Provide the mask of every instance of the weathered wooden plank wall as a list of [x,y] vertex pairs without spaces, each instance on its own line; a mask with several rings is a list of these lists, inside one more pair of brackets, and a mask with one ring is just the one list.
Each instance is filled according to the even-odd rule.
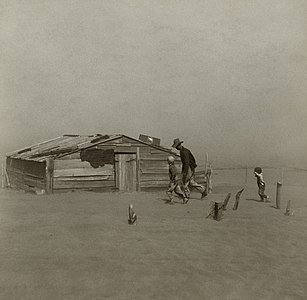
[[43,163],[32,161],[28,161],[17,159],[11,158],[7,158],[6,163],[6,168],[7,172],[10,182],[11,188],[23,189],[36,188],[41,189],[45,189],[46,180],[45,175],[45,163]]
[[[123,142],[129,142],[136,147],[139,147],[140,151],[140,185],[141,189],[145,190],[156,189],[167,189],[169,181],[167,157],[171,155],[175,157],[175,163],[178,173],[178,178],[181,179],[181,162],[180,157],[173,154],[169,152],[145,145],[137,141],[134,141],[127,138],[123,138]],[[195,176],[196,181],[200,183],[204,183],[205,179],[204,170],[199,170],[195,169],[197,170]]]
[[[136,177],[131,179],[132,185],[136,190],[167,189],[169,181],[167,157],[172,154],[175,158],[175,162],[180,178],[181,168],[181,162],[179,157],[166,150],[159,149],[127,137],[124,137],[94,146],[98,149],[105,150],[114,149],[114,155],[119,154],[135,155],[136,160],[136,164],[133,163],[133,170],[127,171],[131,176]],[[120,174],[116,174],[115,165],[106,163],[103,167],[93,168],[88,161],[81,161],[80,155],[80,151],[53,160],[52,191],[55,192],[75,190],[93,190],[106,191],[119,189],[116,183],[119,178]],[[46,187],[46,163],[42,162],[28,161],[8,158],[7,165],[7,170],[13,186],[20,188],[35,187],[42,189]],[[202,171],[196,172],[196,179],[199,183],[204,182],[204,175]]]
[[62,157],[61,159],[57,159],[54,161],[53,182],[53,189],[55,192],[61,190],[61,191],[76,190],[80,189],[83,190],[98,190],[96,189],[109,190],[115,187],[114,166],[110,164],[107,164],[102,167],[97,168],[93,168],[90,163],[85,161],[81,161],[80,156],[80,152],[71,155]]
[[[95,146],[102,150],[113,149],[115,153],[138,153],[138,165],[136,173],[136,178],[137,190],[144,188],[167,188],[169,182],[168,175],[168,170],[167,157],[170,153],[147,145],[127,137],[124,137]],[[60,159],[55,160],[54,169],[54,190],[65,189],[77,189],[108,188],[112,188],[116,189],[116,175],[113,165],[107,165],[96,169],[92,168],[88,162],[82,162],[80,159],[80,152],[76,152]],[[180,159],[177,158],[178,166],[180,170]]]
[[169,180],[168,177],[168,170],[167,157],[170,153],[152,147],[134,140],[127,137],[124,137],[117,140],[98,145],[98,148],[106,150],[111,148],[114,149],[115,153],[138,153],[138,161],[137,170],[136,174],[137,190],[141,190],[144,188],[154,186],[154,187],[167,188]]

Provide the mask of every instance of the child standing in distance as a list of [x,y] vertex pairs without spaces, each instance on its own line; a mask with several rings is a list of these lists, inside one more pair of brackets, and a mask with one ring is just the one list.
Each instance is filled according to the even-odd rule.
[[189,201],[188,200],[185,194],[182,190],[178,182],[177,177],[177,170],[175,166],[175,160],[173,156],[168,156],[167,161],[169,165],[169,176],[170,180],[169,185],[169,189],[167,190],[167,194],[169,198],[171,204],[174,204],[173,197],[173,192],[174,192],[183,200],[183,204],[185,204]]
[[257,178],[258,192],[259,195],[262,202],[264,202],[268,201],[269,197],[265,194],[265,183],[263,179],[262,169],[260,167],[256,167],[254,170],[255,177]]

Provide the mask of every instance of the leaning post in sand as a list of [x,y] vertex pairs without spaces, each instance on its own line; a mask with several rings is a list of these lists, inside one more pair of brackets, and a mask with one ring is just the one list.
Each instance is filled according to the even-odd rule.
[[213,170],[210,164],[210,175],[208,185],[208,193],[212,193],[213,187],[213,177],[212,179],[213,175]]
[[223,203],[223,210],[226,210],[229,200],[231,196],[231,193],[228,193]]
[[10,188],[11,186],[10,179],[7,172],[5,165],[3,168],[4,176],[4,182],[5,188]]
[[2,162],[1,171],[1,177],[2,175],[1,179],[2,185],[1,184],[2,189],[5,188],[4,179],[4,166]]
[[290,216],[291,214],[291,200],[288,200],[286,209],[285,214],[286,216]]
[[239,191],[237,193],[235,197],[235,204],[234,202],[233,210],[237,210],[238,208],[239,203],[241,195],[244,190],[244,188]]
[[210,206],[208,216],[207,214],[206,218],[210,218],[216,220],[216,221],[220,221],[222,219],[223,215],[223,209],[224,201],[221,201],[221,199],[216,199],[216,197],[212,196],[210,196],[211,201],[210,202]]
[[222,219],[223,215],[223,202],[214,202],[212,203],[213,209],[213,219],[217,221],[220,221]]
[[281,191],[282,183],[281,182],[277,182],[276,197],[276,209],[280,209],[280,203],[281,195]]
[[211,182],[210,184],[211,178],[210,179],[211,173],[211,171],[209,167],[209,157],[208,152],[206,152],[205,157],[205,169],[204,173],[206,185],[205,187],[207,196],[210,192],[210,186]]
[[205,186],[207,194],[211,193],[212,191],[212,171],[211,166],[209,166],[206,171],[205,176],[206,186]]

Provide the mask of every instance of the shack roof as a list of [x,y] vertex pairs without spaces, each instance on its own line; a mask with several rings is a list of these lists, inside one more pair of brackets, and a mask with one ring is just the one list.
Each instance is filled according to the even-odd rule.
[[61,136],[36,144],[11,152],[6,154],[7,157],[41,162],[46,160],[48,158],[56,158],[71,154],[91,147],[124,137],[137,141],[141,143],[149,146],[172,154],[177,156],[177,154],[173,152],[169,149],[161,146],[156,146],[134,138],[121,134],[117,134],[107,135],[109,134],[81,135],[66,134]]

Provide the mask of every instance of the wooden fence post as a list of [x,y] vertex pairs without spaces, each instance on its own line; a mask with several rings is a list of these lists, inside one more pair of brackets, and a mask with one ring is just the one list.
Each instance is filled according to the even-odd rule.
[[206,172],[205,175],[206,187],[205,185],[207,196],[210,193],[212,193],[212,176],[213,172],[211,168],[212,167],[208,167]]
[[281,195],[281,191],[282,183],[281,182],[277,182],[276,197],[276,209],[280,209],[280,203]]
[[222,219],[223,215],[223,206],[224,202],[220,201],[218,201],[212,200],[210,204],[210,209],[209,214],[205,217],[208,218],[212,218],[217,221],[220,221]]
[[226,208],[230,199],[231,195],[231,193],[228,193],[223,203],[223,210],[226,210]]
[[6,189],[7,187],[9,188],[11,187],[9,175],[8,174],[5,165],[3,169],[4,175],[4,182]]
[[235,201],[233,208],[233,210],[237,210],[238,208],[240,197],[242,193],[244,190],[244,188],[242,189],[236,194]]
[[290,216],[291,214],[291,200],[288,200],[286,209],[285,214],[286,216]]
[[1,179],[2,184],[3,185],[1,185],[3,189],[5,188],[4,173],[4,166],[2,162],[1,171],[2,179],[1,177],[2,181]]
[[223,215],[223,202],[214,202],[213,205],[213,219],[217,221],[220,221],[222,219]]
[[54,162],[53,158],[47,158],[46,161],[46,193],[49,194],[53,193],[53,176],[54,166]]
[[140,183],[140,175],[141,177],[140,172],[141,172],[140,167],[140,149],[138,146],[136,149],[136,190],[139,191],[141,190]]

